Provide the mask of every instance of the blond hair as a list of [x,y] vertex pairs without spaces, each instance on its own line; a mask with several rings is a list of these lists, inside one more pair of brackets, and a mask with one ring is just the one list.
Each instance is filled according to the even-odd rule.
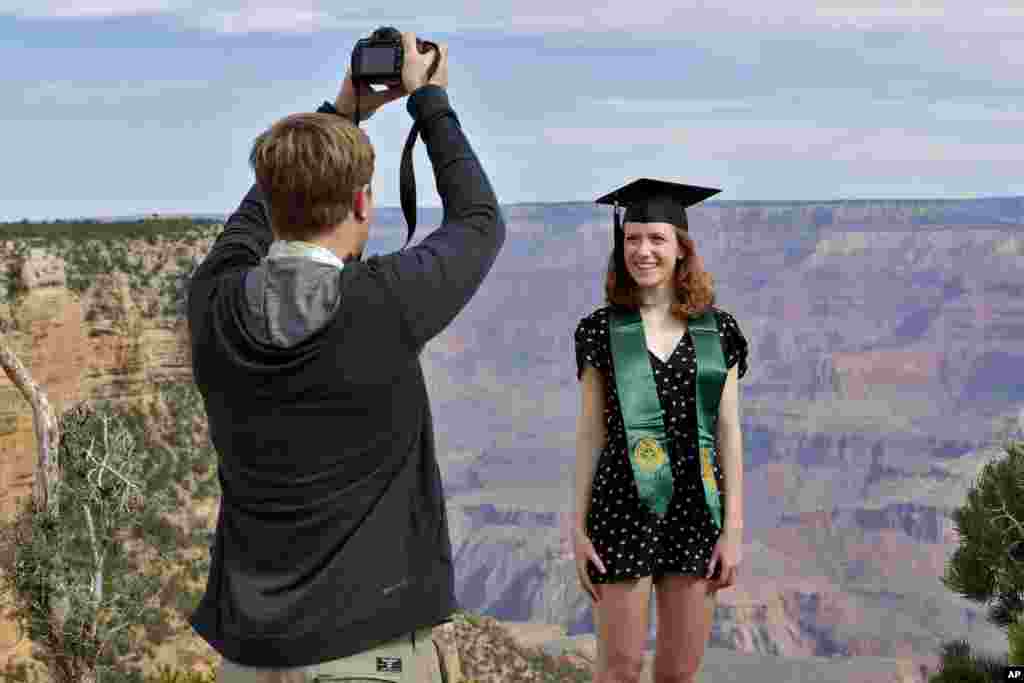
[[324,113],[301,113],[288,116],[278,121],[254,140],[249,160],[269,206],[271,223],[278,239],[307,240],[322,236],[347,218],[352,207],[354,193],[370,183],[374,171],[375,153],[367,135],[355,125],[340,116]]

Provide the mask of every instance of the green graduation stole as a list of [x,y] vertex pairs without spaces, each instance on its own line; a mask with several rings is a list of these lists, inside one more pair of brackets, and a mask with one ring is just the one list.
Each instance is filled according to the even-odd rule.
[[[664,411],[660,403],[648,353],[641,316],[638,311],[612,311],[609,318],[609,329],[616,384],[626,433],[627,448],[639,497],[644,504],[660,518],[665,515],[673,492],[671,465],[667,454],[669,442],[664,425]],[[698,438],[705,497],[716,525],[721,529],[721,501],[712,466],[715,455],[715,430],[719,403],[727,372],[715,315],[710,311],[689,320],[689,330],[695,346],[697,364],[696,395]]]
[[717,528],[722,529],[722,504],[713,469],[716,452],[718,410],[728,371],[726,365],[716,318],[709,308],[704,314],[689,321],[689,329],[695,348],[697,364],[696,383],[696,400],[699,448],[705,497]]

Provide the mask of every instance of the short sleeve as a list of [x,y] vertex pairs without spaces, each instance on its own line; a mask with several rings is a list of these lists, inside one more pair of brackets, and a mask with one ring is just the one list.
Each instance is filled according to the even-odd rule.
[[608,339],[605,318],[598,312],[594,313],[580,320],[574,333],[577,368],[577,380],[581,380],[586,361],[601,371],[605,373],[607,362],[607,347]]
[[728,370],[739,363],[738,378],[742,378],[747,373],[748,343],[741,331],[738,324],[732,315],[722,310],[717,311],[723,350]]

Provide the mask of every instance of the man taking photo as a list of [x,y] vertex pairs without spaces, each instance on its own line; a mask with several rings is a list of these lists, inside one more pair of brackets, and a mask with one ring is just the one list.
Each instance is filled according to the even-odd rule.
[[[448,325],[480,287],[505,239],[505,227],[494,192],[460,125],[447,97],[447,46],[421,55],[412,33],[405,33],[401,84],[377,93],[360,84],[359,108],[363,118],[385,104],[408,95],[407,109],[421,129],[444,209],[444,223],[414,248],[361,262],[373,213],[374,151],[365,133],[348,119],[355,110],[356,86],[348,73],[331,113],[294,114],[277,122],[256,139],[249,158],[257,179],[191,279],[188,312],[194,379],[204,399],[212,441],[218,453],[222,495],[205,595],[191,619],[192,627],[224,657],[219,680],[229,683],[294,680],[433,682],[441,677],[430,633],[456,610],[451,546],[428,398],[419,358],[424,345]],[[426,76],[434,58],[440,60],[432,77]]]

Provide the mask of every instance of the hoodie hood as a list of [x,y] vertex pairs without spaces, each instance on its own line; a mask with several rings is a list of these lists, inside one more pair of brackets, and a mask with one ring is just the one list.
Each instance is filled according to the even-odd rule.
[[299,256],[284,256],[276,258],[267,258],[258,266],[251,268],[246,274],[244,280],[245,311],[244,320],[248,333],[262,343],[281,348],[292,348],[302,344],[332,320],[340,302],[340,269],[334,264]]

